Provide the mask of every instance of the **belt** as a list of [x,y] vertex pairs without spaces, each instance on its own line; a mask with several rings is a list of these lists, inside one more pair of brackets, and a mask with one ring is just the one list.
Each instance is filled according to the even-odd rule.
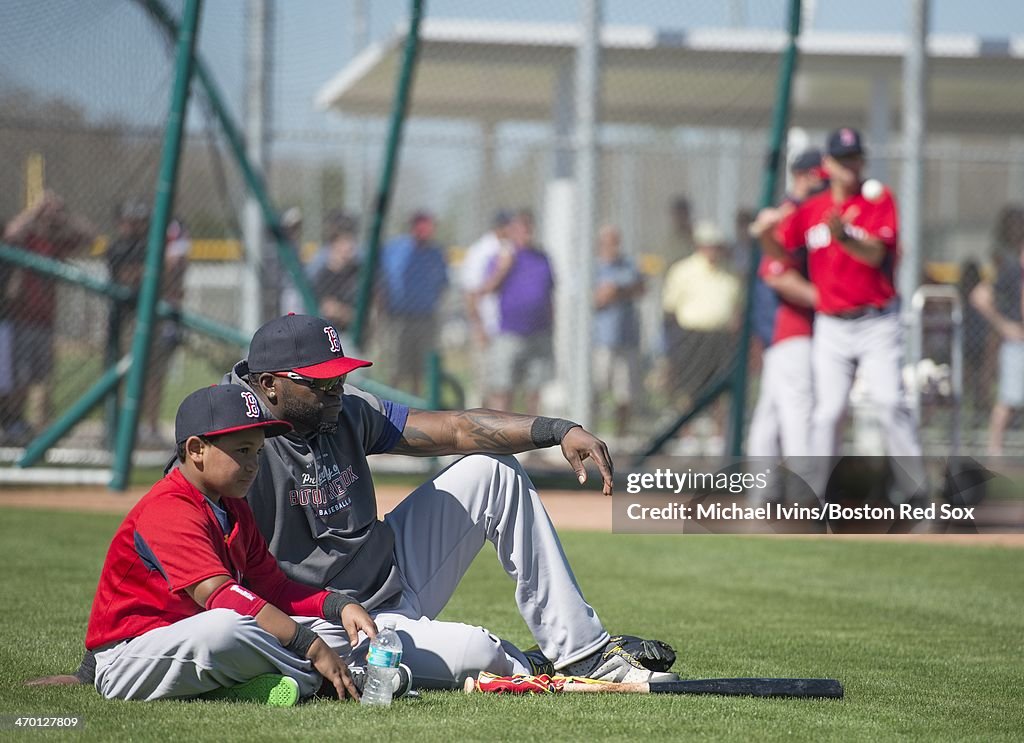
[[881,307],[871,306],[865,306],[834,313],[829,313],[831,317],[847,320],[853,320],[871,317],[876,317],[890,314],[896,311],[899,305],[898,302],[890,302]]

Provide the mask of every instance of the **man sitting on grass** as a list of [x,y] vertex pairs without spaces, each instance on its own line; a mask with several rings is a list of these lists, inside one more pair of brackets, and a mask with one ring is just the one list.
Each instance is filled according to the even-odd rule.
[[377,633],[374,622],[358,602],[339,593],[311,588],[288,579],[267,549],[245,497],[257,474],[265,438],[287,433],[293,427],[264,413],[252,391],[231,383],[201,389],[187,396],[176,413],[176,438],[179,466],[158,482],[128,514],[113,538],[98,584],[85,641],[96,660],[95,687],[108,699],[145,700],[197,697],[247,699],[286,707],[318,691],[322,684],[342,698],[359,696],[346,663],[314,630],[328,618],[340,622],[354,642],[360,630],[371,637]]
[[[403,657],[418,688],[458,689],[466,677],[485,671],[499,675],[558,673],[616,682],[646,682],[678,679],[670,670],[676,655],[667,643],[609,632],[585,598],[533,482],[512,454],[558,445],[582,484],[586,478],[584,459],[597,463],[605,494],[612,493],[612,462],[605,443],[572,421],[477,409],[462,411],[422,411],[370,394],[346,383],[348,373],[371,363],[344,355],[336,328],[315,316],[289,315],[269,321],[254,333],[247,358],[237,363],[222,383],[242,385],[267,413],[290,423],[294,431],[268,441],[261,455],[261,469],[247,497],[259,529],[286,576],[305,584],[343,593],[363,606],[375,620],[394,620],[404,647]],[[478,625],[437,619],[486,541],[494,545],[502,568],[515,581],[515,603],[538,647],[522,650]],[[467,454],[413,491],[383,519],[379,518],[369,456],[385,453],[424,457]],[[368,643],[337,623],[323,622],[315,630],[344,658],[361,661]],[[57,676],[30,682],[36,684],[88,682],[93,677],[88,654],[75,676]]]

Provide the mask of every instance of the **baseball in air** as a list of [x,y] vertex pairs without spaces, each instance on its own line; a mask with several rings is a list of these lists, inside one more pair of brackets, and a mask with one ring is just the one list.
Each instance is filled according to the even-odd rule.
[[861,189],[863,197],[872,202],[879,200],[883,195],[885,188],[883,184],[878,179],[869,179],[864,181]]

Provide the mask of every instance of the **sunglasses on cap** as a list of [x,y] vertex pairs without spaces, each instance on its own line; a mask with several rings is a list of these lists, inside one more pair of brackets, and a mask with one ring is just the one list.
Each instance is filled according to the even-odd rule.
[[273,373],[274,376],[287,378],[301,385],[327,393],[331,393],[340,389],[343,385],[347,377],[347,374],[329,378],[319,379],[308,378],[291,371]]

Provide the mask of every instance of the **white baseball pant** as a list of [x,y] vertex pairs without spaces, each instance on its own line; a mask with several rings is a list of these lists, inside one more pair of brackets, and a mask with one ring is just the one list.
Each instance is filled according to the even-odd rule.
[[855,374],[863,374],[870,394],[872,409],[885,435],[886,451],[877,453],[899,458],[902,467],[896,467],[897,486],[906,498],[914,494],[925,480],[916,420],[904,397],[902,378],[902,329],[899,315],[894,312],[855,319],[844,319],[818,313],[815,318],[812,357],[815,403],[811,433],[811,454],[824,458],[822,476],[813,484],[816,493],[823,493],[830,469],[831,458],[839,455],[843,422]]
[[921,451],[916,424],[909,407],[905,404],[902,380],[902,331],[898,313],[890,313],[856,319],[845,319],[819,314],[815,318],[813,349],[813,366],[815,405],[811,437],[812,453],[821,456],[834,456],[839,454],[843,421],[855,373],[863,375],[870,393],[873,408],[886,435],[887,455],[899,457],[920,457]]
[[810,336],[794,336],[773,344],[764,351],[758,400],[751,420],[746,450],[747,456],[777,459],[784,457],[807,456],[810,451],[810,432],[814,400],[813,396],[811,348],[812,344]]

